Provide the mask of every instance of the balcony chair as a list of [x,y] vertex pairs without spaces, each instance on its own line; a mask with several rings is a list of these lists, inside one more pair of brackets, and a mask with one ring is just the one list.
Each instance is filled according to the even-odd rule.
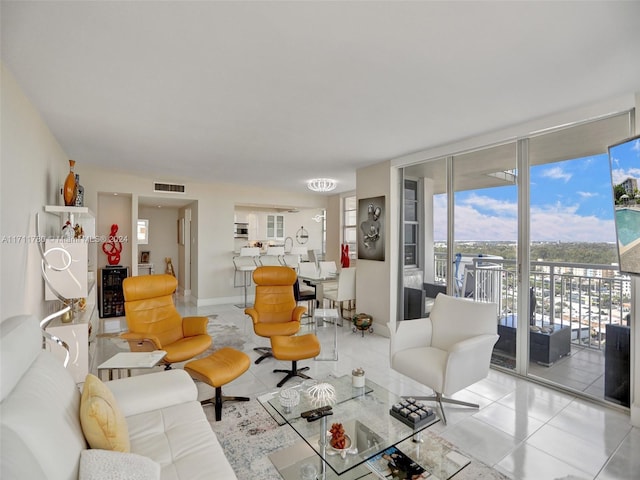
[[119,336],[127,341],[131,351],[144,351],[163,350],[167,352],[162,362],[166,369],[170,369],[172,363],[187,361],[204,352],[210,347],[212,340],[207,331],[208,317],[199,316],[182,318],[174,306],[173,297],[178,282],[174,276],[166,274],[129,277],[122,282],[125,301],[125,313],[128,330]]
[[340,317],[345,318],[343,314],[344,310],[344,302],[348,302],[355,301],[356,297],[356,270],[355,266],[350,268],[343,268],[340,272],[337,283],[337,290],[324,290],[323,295],[323,300],[328,299],[333,308],[337,304],[339,309]]
[[[256,285],[256,293],[254,307],[244,309],[245,313],[251,317],[255,334],[262,337],[269,338],[276,336],[290,336],[296,334],[300,328],[301,317],[306,312],[306,307],[297,305],[293,288],[297,276],[295,271],[289,267],[283,266],[264,266],[256,269],[253,273],[253,280]],[[268,347],[257,347],[253,349],[262,355],[254,363],[258,364],[266,358],[273,356],[272,348]]]
[[[242,247],[238,256],[234,256],[233,261],[235,269],[234,276],[234,287],[238,287],[243,286],[244,290],[244,304],[238,304],[237,307],[242,308],[247,308],[247,290],[251,283],[251,274],[258,266],[258,259],[260,255],[260,249],[257,247]],[[239,283],[240,279],[243,280],[241,284]]]
[[478,408],[479,405],[449,398],[445,398],[485,378],[489,372],[492,350],[499,337],[497,333],[497,305],[493,303],[485,303],[449,296],[441,293],[437,295],[429,317],[399,322],[396,329],[388,323],[390,334],[390,363],[392,369],[432,389],[436,395],[425,397],[413,397],[428,401],[436,401],[440,410],[442,422],[447,424],[442,402]]

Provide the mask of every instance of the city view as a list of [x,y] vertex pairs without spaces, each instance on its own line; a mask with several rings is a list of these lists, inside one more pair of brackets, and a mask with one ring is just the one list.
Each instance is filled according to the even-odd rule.
[[[530,170],[530,281],[533,313],[530,323],[532,329],[559,328],[571,327],[571,342],[574,347],[603,350],[606,340],[606,324],[627,325],[630,308],[630,275],[619,272],[619,267],[612,181],[621,183],[630,176],[640,176],[637,142],[636,149],[625,152],[623,157],[613,159],[611,168],[608,154],[604,154],[534,166]],[[446,269],[446,194],[434,196],[434,226],[436,274],[445,277],[448,269],[456,278],[457,294],[498,303],[501,317],[508,318],[517,312],[516,260],[518,224],[517,188],[514,184],[501,187],[455,192],[455,253],[460,254],[461,264]],[[467,272],[472,272],[474,283],[469,287]]]

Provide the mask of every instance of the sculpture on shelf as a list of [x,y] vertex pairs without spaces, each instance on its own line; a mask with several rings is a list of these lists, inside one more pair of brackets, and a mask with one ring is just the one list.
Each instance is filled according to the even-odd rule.
[[171,275],[175,277],[175,274],[173,266],[171,257],[165,257],[166,267],[165,273]]
[[109,239],[110,240],[102,244],[102,249],[107,257],[108,263],[110,265],[118,265],[120,262],[120,256],[122,249],[122,243],[119,241],[117,236],[118,226],[117,224],[112,224]]
[[70,170],[65,180],[64,185],[62,190],[63,198],[65,206],[76,206],[77,188],[76,177],[74,173],[75,160],[69,160],[69,164]]

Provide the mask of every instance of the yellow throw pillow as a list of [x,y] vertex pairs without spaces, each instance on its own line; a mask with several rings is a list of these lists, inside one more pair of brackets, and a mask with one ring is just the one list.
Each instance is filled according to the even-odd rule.
[[91,448],[116,451],[130,453],[130,443],[127,424],[124,416],[117,405],[114,395],[100,379],[94,375],[88,373],[84,383],[80,407],[80,419],[84,435]]

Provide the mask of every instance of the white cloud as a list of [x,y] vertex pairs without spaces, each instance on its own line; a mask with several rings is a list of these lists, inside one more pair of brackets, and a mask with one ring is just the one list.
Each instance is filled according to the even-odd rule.
[[[553,204],[531,207],[531,224],[530,228],[532,241],[595,242],[616,242],[613,219],[604,220],[592,215],[577,215],[579,204],[567,204],[557,202]],[[455,206],[455,235],[457,241],[474,240],[483,241],[517,241],[517,206],[515,202],[506,202],[479,196],[471,196],[468,200]],[[446,239],[446,197],[436,197],[434,204],[434,239],[439,240]]]
[[560,167],[556,167],[558,166],[544,170],[541,175],[544,177],[553,179],[558,180],[562,180],[566,183],[572,178],[572,174],[566,172]]
[[578,191],[577,194],[582,198],[591,198],[595,197],[599,195],[598,193]]
[[640,178],[640,167],[638,168],[630,168],[626,170],[621,168],[614,168],[611,173],[612,173],[612,180],[615,186],[621,183],[629,177],[634,178]]
[[512,216],[517,215],[517,203],[496,199],[491,197],[474,194],[472,194],[462,202],[464,205],[490,212],[494,212],[503,214],[507,214]]
[[640,139],[638,139],[634,141],[632,146],[631,149],[633,151],[640,152]]

